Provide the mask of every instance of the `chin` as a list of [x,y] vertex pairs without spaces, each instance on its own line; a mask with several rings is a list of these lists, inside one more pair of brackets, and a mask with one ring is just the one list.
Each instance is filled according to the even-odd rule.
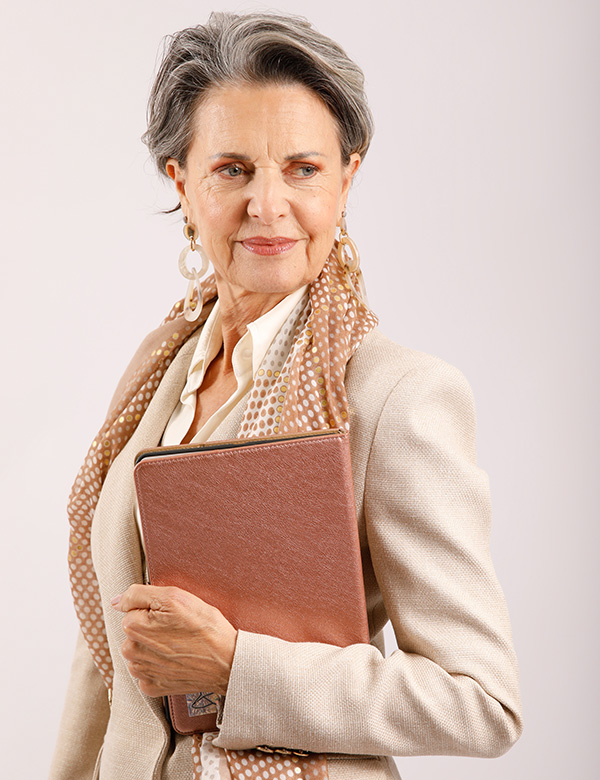
[[269,295],[269,294],[276,295],[286,296],[304,286],[308,282],[303,279],[293,280],[282,278],[278,278],[274,275],[272,278],[268,279],[253,280],[250,284],[244,286],[247,291],[253,293]]
[[234,272],[238,284],[249,292],[264,294],[286,295],[291,293],[316,279],[321,271],[326,259],[322,263],[318,263],[306,252],[306,247],[302,242],[289,252],[276,255],[262,255],[250,252],[241,246],[235,248],[233,254],[233,263],[229,268],[229,275]]
[[275,261],[271,256],[263,262],[253,262],[253,268],[248,270],[244,277],[242,284],[248,291],[265,294],[277,294],[286,295],[291,293],[308,283],[312,282],[318,275],[321,269],[316,270],[312,276],[306,268],[298,268],[296,264],[292,265],[281,261]]

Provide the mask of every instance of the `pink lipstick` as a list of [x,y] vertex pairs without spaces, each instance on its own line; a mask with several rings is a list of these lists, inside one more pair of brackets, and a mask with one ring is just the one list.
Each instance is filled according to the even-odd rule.
[[283,253],[293,248],[297,242],[297,240],[284,237],[279,237],[267,238],[258,236],[243,240],[241,243],[247,250],[256,254],[265,255],[275,255]]

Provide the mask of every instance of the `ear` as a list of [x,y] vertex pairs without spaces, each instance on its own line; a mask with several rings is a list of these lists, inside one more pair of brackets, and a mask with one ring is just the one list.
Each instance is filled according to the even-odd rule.
[[186,195],[186,179],[185,170],[175,158],[168,158],[165,168],[167,175],[173,180],[183,212],[187,216],[189,213],[189,202]]
[[344,167],[343,176],[342,189],[340,195],[340,201],[343,205],[341,211],[344,210],[352,180],[359,168],[362,160],[360,155],[357,153],[353,153],[350,157],[349,163]]

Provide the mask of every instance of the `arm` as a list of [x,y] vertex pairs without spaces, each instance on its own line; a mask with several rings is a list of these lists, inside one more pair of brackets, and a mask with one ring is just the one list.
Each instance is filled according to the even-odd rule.
[[275,638],[239,631],[217,746],[236,749],[265,744],[325,752],[401,755],[438,754],[484,756],[500,756],[518,737],[521,732],[517,672],[505,602],[494,573],[489,552],[490,505],[487,476],[476,466],[474,413],[470,388],[460,373],[443,362],[434,360],[404,376],[387,398],[372,446],[365,483],[365,516],[370,550],[380,590],[400,648],[386,660],[373,645],[355,645],[345,648],[313,643],[289,643]]
[[100,675],[95,666],[83,637],[79,631],[57,743],[50,771],[49,780],[91,780],[99,752],[103,742],[110,711],[108,703],[107,690]]

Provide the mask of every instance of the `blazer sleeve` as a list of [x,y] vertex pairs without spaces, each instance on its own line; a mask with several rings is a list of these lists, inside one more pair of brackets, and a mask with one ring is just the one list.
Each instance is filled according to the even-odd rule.
[[493,757],[503,754],[522,732],[517,669],[506,605],[491,562],[489,546],[490,505],[487,475],[476,465],[474,405],[470,388],[460,371],[435,358],[410,370],[392,389],[383,407],[370,452],[365,481],[364,508],[369,547],[383,601],[400,648],[386,659],[373,645],[354,645],[344,648],[318,643],[289,643],[273,637],[240,631],[216,746],[235,749],[249,748],[263,744],[321,752],[402,756],[443,754]]
[[94,663],[82,634],[79,632],[57,741],[48,780],[92,780],[98,756],[102,746],[110,713],[106,687]]

